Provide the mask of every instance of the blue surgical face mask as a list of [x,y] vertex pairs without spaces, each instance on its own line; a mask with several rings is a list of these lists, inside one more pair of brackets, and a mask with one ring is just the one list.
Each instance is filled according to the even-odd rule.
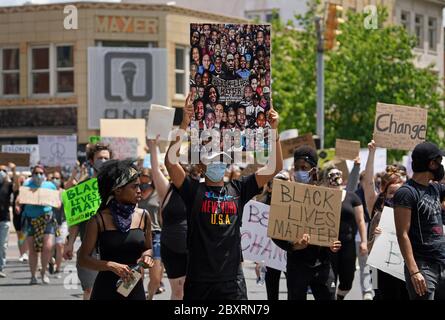
[[299,170],[297,171],[295,171],[294,174],[295,181],[300,182],[298,183],[302,183],[309,184],[311,181],[311,177],[309,171]]
[[225,172],[227,165],[224,163],[212,163],[208,165],[207,164],[207,169],[205,174],[210,181],[214,182],[219,182],[223,180]]
[[38,174],[33,174],[32,178],[35,184],[35,185],[39,186],[45,181],[45,177],[44,174],[40,173],[36,173]]
[[61,179],[56,178],[55,177],[52,181],[54,185],[58,188],[61,186]]

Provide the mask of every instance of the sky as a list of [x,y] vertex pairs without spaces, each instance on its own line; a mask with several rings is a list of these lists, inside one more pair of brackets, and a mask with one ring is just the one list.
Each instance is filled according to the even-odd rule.
[[[99,2],[120,2],[120,0],[0,0],[0,6],[7,6],[22,5],[26,2],[30,2],[29,1],[33,4],[46,4],[51,3],[70,2],[82,2],[86,1],[88,2],[92,1]],[[445,19],[443,19],[443,25],[445,28]],[[443,16],[445,16],[445,7],[443,11]]]
[[26,2],[30,2],[33,4],[47,4],[52,3],[71,2],[87,2],[85,1],[92,2],[90,1],[99,2],[120,2],[120,0],[0,0],[0,6],[9,6],[22,5]]

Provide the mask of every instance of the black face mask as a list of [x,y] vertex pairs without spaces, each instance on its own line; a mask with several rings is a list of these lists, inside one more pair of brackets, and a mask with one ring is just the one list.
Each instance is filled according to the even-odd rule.
[[440,164],[438,168],[434,170],[428,170],[433,174],[434,178],[434,181],[440,181],[444,178],[445,174],[445,170],[443,165]]

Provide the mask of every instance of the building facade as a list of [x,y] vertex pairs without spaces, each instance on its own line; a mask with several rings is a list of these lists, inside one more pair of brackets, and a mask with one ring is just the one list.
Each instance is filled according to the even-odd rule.
[[[91,129],[88,124],[88,88],[95,83],[88,83],[88,47],[110,47],[165,48],[167,53],[167,66],[163,76],[167,75],[167,105],[176,107],[175,122],[180,121],[188,84],[189,48],[190,38],[189,33],[190,23],[245,23],[246,19],[241,19],[180,8],[174,6],[121,3],[87,3],[82,2],[47,5],[30,5],[10,7],[0,7],[0,144],[24,144],[37,143],[37,135],[62,135],[77,134],[79,144],[86,144],[90,136],[99,134],[98,130]],[[63,10],[72,5],[77,8],[78,22],[78,29],[65,29],[64,20],[73,12]]]
[[340,4],[346,10],[353,10],[359,12],[363,11],[366,6],[373,5],[385,6],[389,12],[388,22],[404,26],[409,33],[416,36],[417,40],[417,44],[414,50],[416,57],[414,62],[416,66],[422,68],[432,64],[439,77],[443,80],[444,74],[444,44],[443,21],[443,10],[445,6],[445,0],[333,0],[328,2]]
[[295,14],[304,14],[307,10],[307,0],[234,0],[212,1],[210,6],[208,0],[177,0],[173,1],[169,0],[122,0],[123,2],[134,3],[152,3],[150,4],[161,3],[167,4],[174,6],[182,7],[216,14],[220,14],[232,17],[245,18],[252,20],[257,20],[263,22],[270,22],[275,14],[283,21],[294,20]]

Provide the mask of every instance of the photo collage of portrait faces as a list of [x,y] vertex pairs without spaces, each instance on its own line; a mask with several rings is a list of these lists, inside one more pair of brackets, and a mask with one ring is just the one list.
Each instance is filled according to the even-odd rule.
[[[271,85],[270,62],[271,58],[270,51],[271,47],[270,25],[200,24],[191,24],[190,31],[190,91],[192,95],[194,111],[191,128],[200,134],[204,130],[220,132],[220,142],[223,150],[234,151],[249,151],[258,148],[258,144],[267,145],[267,133],[270,126],[267,120],[270,108]],[[229,143],[228,132],[234,138]]]

